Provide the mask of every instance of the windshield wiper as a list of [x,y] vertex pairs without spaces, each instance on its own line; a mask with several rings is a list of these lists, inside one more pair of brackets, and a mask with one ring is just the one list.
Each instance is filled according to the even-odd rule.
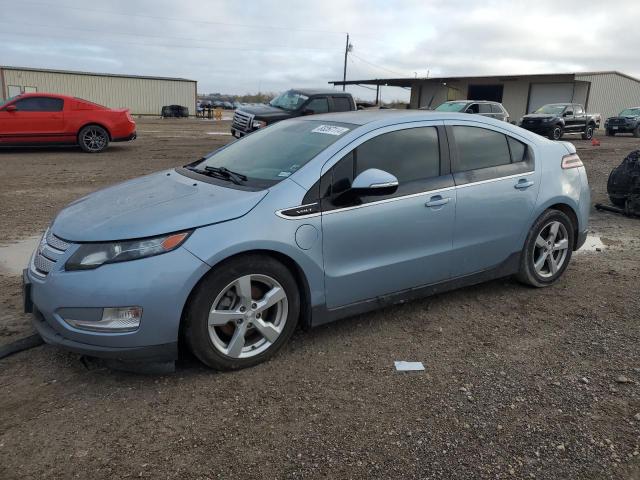
[[218,175],[225,179],[229,180],[236,184],[241,185],[243,182],[248,180],[248,177],[240,173],[230,170],[225,167],[221,167],[205,166],[204,168],[206,172],[209,172],[213,174]]

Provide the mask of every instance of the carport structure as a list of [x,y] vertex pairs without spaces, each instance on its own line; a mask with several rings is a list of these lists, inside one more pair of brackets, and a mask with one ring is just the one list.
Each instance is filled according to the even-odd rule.
[[527,75],[458,76],[423,78],[396,78],[338,81],[328,82],[336,86],[349,85],[376,86],[376,103],[378,103],[380,86],[402,87],[411,89],[410,108],[434,108],[446,101],[462,99],[477,100],[489,100],[501,102],[509,112],[512,120],[517,120],[523,115],[534,111],[541,106],[548,103],[571,102],[583,104],[589,112],[602,114],[603,118],[616,115],[624,108],[640,105],[640,80],[628,75],[615,71],[600,71]]

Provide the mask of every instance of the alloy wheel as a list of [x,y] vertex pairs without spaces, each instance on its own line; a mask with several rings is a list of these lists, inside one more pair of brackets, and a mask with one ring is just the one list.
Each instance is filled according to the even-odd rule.
[[103,131],[96,128],[91,128],[85,131],[82,139],[83,143],[88,150],[93,151],[99,151],[103,149],[106,145],[107,139]]
[[560,127],[555,127],[553,131],[553,138],[554,140],[558,140],[560,139],[562,135],[562,131]]
[[567,230],[563,223],[554,220],[545,225],[540,231],[535,241],[533,256],[534,267],[537,274],[541,277],[547,279],[553,277],[556,273],[562,269],[567,258],[569,246],[569,238]]
[[278,281],[267,275],[250,274],[240,277],[225,287],[213,302],[208,318],[208,326],[209,336],[215,348],[224,355],[231,358],[249,358],[264,352],[276,342],[283,330],[287,320],[289,304],[285,290]]

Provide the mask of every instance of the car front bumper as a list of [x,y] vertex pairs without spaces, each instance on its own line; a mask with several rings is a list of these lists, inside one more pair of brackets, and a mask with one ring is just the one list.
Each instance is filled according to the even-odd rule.
[[[180,323],[184,306],[193,288],[210,267],[183,248],[165,254],[133,261],[104,265],[94,270],[76,271],[65,271],[63,264],[75,249],[70,248],[65,258],[58,261],[54,269],[43,278],[27,268],[23,275],[25,311],[33,311],[33,325],[45,342],[84,355],[128,361],[167,361],[177,358]],[[127,332],[86,330],[74,327],[65,321],[65,317],[87,321],[98,320],[104,307],[137,306],[143,309],[139,327],[135,331]]]

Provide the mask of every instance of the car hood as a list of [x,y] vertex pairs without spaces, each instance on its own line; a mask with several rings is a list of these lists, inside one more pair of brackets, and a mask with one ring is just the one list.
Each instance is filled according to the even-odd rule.
[[611,117],[607,118],[610,120],[613,119],[617,119],[634,120],[640,118],[639,116],[613,116],[615,117]]
[[108,241],[148,237],[236,219],[248,213],[267,195],[268,191],[249,191],[229,188],[193,180],[174,171],[165,171],[135,179],[95,192],[70,204],[58,214],[51,228],[55,235],[65,240],[76,242]]
[[546,119],[555,118],[558,117],[550,114],[528,114],[523,116],[524,119]]
[[240,111],[253,115],[259,119],[262,118],[275,118],[280,119],[289,118],[295,116],[295,112],[288,111],[268,105],[257,105],[255,106],[245,106],[240,108],[239,111]]

